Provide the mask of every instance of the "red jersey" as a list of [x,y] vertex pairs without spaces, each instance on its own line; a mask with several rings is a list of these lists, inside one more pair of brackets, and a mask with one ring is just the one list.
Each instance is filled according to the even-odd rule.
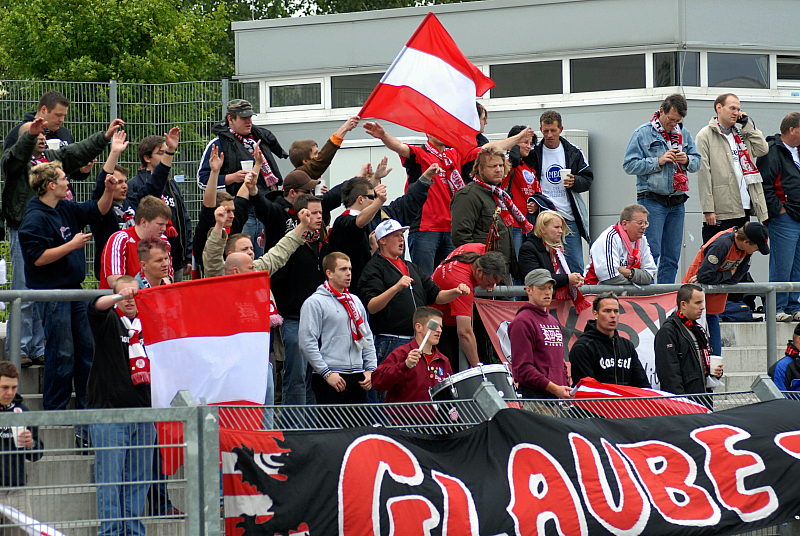
[[[447,304],[435,304],[432,306],[444,312],[443,325],[456,326],[455,316],[472,316],[472,311],[474,300],[474,288],[478,285],[473,275],[472,265],[458,261],[454,261],[440,264],[433,272],[431,279],[443,290],[455,288],[461,283],[465,283],[470,289],[470,293],[459,297]],[[462,253],[473,252],[484,255],[486,247],[483,243],[467,243],[455,249],[446,259],[451,258]]]
[[[428,196],[422,208],[419,230],[424,231],[451,232],[451,218],[450,205],[453,194],[445,179],[440,176],[436,176],[428,192]],[[438,164],[445,174],[460,173],[462,158],[454,148],[447,148],[444,152],[450,160],[449,164],[429,152],[423,147],[409,146],[412,156],[420,166],[423,174],[433,162]],[[401,158],[401,162],[405,165],[407,159]]]
[[[103,249],[102,255],[100,279],[100,288],[105,289],[110,288],[107,279],[109,275],[128,275],[135,277],[141,270],[141,265],[138,258],[138,245],[141,240],[134,226],[118,231],[111,236]],[[168,252],[170,252],[170,246],[166,236],[161,235],[161,239],[166,243]],[[170,254],[169,273],[170,277],[174,276]]]
[[[503,189],[508,191],[509,181],[511,182],[511,187],[510,194],[515,205],[523,214],[527,214],[527,199],[535,193],[540,193],[542,190],[538,179],[535,170],[523,162],[519,166],[513,167],[509,173],[503,180],[501,185]],[[513,227],[521,227],[520,223],[514,220]]]

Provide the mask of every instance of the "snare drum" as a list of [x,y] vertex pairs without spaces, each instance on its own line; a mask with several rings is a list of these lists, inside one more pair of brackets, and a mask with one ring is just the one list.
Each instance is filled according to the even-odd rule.
[[481,384],[485,380],[493,384],[503,399],[517,400],[517,394],[513,386],[513,378],[506,365],[500,364],[492,364],[488,365],[482,365],[462,371],[447,378],[429,390],[432,401],[443,401],[471,399]]

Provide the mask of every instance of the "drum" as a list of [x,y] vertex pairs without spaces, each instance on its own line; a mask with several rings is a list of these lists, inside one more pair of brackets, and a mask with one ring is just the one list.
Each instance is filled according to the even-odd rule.
[[514,389],[512,376],[505,364],[492,364],[488,365],[482,365],[462,371],[447,378],[443,381],[429,390],[432,401],[443,401],[471,399],[478,389],[481,383],[485,380],[493,384],[502,398],[510,400],[517,400],[518,396]]

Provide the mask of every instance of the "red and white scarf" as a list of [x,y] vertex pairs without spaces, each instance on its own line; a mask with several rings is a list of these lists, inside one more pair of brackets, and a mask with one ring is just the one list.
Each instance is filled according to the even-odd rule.
[[44,163],[48,163],[49,161],[45,155],[44,152],[38,154],[38,156],[34,153],[31,157],[31,167]]
[[[743,175],[744,180],[746,185],[761,183],[762,179],[760,173],[752,159],[746,146],[741,136],[741,132],[735,124],[728,131],[733,135],[734,141],[737,147],[739,162]],[[725,134],[728,129],[724,129],[719,122],[718,118],[714,118],[721,133]]]
[[490,191],[497,206],[501,211],[500,216],[507,227],[512,227],[514,220],[520,225],[523,233],[527,234],[533,229],[533,225],[529,222],[523,213],[517,208],[508,192],[498,186],[492,185],[485,182],[480,177],[475,176],[474,182],[483,188]]
[[[656,111],[650,123],[653,127],[665,140],[670,149],[677,149],[682,152],[682,135],[680,126],[676,124],[672,131],[668,134],[659,120],[660,111]],[[685,173],[681,164],[677,162],[673,162],[675,169],[673,176],[673,190],[678,191],[689,191],[688,178]]]
[[[579,313],[591,306],[577,287],[568,284],[568,285],[561,287],[555,289],[555,298],[558,300],[565,300],[570,299],[578,312]],[[551,259],[555,274],[564,274],[568,275],[570,270],[562,247],[549,247]]]
[[454,164],[445,151],[439,152],[427,141],[425,145],[425,150],[438,158],[443,165],[441,166],[441,170],[438,176],[448,185],[451,195],[458,191],[465,186],[463,179]]
[[[255,158],[255,150],[259,143],[256,139],[251,136],[246,137],[237,133],[231,128],[229,128],[229,132],[241,143],[242,143],[246,150]],[[268,187],[274,187],[278,182],[278,178],[272,170],[266,158],[263,158],[261,169],[261,175],[264,179]]]
[[346,288],[343,292],[336,291],[327,280],[324,284],[324,288],[330,292],[345,309],[350,319],[350,329],[353,340],[359,348],[363,348],[366,343],[365,338],[365,323],[364,319],[356,307],[353,297]]
[[132,385],[150,384],[150,361],[146,354],[144,347],[142,343],[141,332],[142,327],[140,319],[137,317],[131,320],[119,307],[115,306],[114,310],[122,322],[128,334],[128,343],[129,369],[131,376]]
[[632,243],[627,233],[623,228],[620,222],[613,225],[627,251],[627,263],[626,268],[630,269],[637,268],[641,268],[641,250],[640,252],[641,239],[637,239],[635,243]]

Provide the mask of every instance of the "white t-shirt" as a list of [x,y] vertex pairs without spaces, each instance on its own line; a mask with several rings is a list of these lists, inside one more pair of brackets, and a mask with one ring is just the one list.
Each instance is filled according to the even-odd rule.
[[800,158],[798,154],[798,148],[796,147],[792,147],[787,144],[784,141],[784,146],[788,149],[796,166],[800,169]]
[[740,163],[738,146],[735,140],[732,131],[725,136],[731,149],[732,165],[739,187],[742,204],[743,209],[751,209],[751,201]]
[[550,149],[542,144],[542,176],[540,180],[542,191],[554,204],[558,212],[568,220],[575,221],[572,211],[567,191],[561,181],[560,174],[560,170],[566,168],[565,159],[565,153],[562,143],[555,149]]

